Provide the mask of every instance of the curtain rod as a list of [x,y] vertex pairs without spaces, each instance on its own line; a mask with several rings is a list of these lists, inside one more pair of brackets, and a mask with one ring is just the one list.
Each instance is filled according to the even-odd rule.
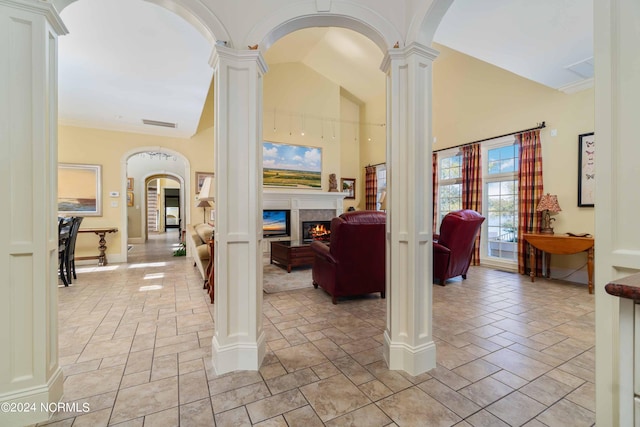
[[364,167],[369,167],[373,166],[373,167],[377,166],[384,165],[387,163],[385,162],[380,162],[382,163],[372,164],[374,165],[368,164]]
[[544,120],[542,123],[540,123],[535,127],[528,129],[512,132],[497,136],[482,139],[467,143],[461,144],[454,146],[440,149],[436,150],[433,150],[433,152],[438,152],[451,149],[458,148],[478,143],[494,139],[512,135],[520,134],[534,130],[538,130],[546,127]]

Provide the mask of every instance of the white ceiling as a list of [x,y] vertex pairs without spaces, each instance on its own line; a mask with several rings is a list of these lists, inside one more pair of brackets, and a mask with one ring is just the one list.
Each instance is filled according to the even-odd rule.
[[[195,134],[213,72],[208,64],[211,48],[205,38],[181,18],[165,9],[145,1],[119,0],[84,0],[70,4],[61,15],[71,34],[60,38],[59,73],[59,116],[62,124],[189,138]],[[593,0],[455,0],[435,34],[436,42],[555,89],[569,91],[582,89],[592,84],[593,68]],[[264,55],[268,63],[301,62],[338,84],[364,102],[385,92],[385,78],[379,67],[384,55],[375,44],[358,33],[338,28],[312,28],[293,33],[279,40]],[[176,129],[144,125],[142,119],[176,123]],[[572,72],[568,66],[578,64]]]
[[[61,16],[70,32],[59,40],[59,117],[62,124],[180,137],[189,137],[195,134],[212,76],[212,70],[208,63],[212,51],[209,42],[188,23],[168,10],[145,1],[119,0],[81,0],[73,3],[62,11]],[[144,119],[178,124],[175,129],[146,125],[142,123]]]
[[[440,24],[434,38],[436,42],[552,88],[567,91],[587,85],[593,76],[593,0],[455,0]],[[574,71],[567,69],[575,64]]]

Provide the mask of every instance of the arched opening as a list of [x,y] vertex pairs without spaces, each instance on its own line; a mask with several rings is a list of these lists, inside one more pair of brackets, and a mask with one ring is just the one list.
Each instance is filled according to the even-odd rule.
[[[385,75],[379,68],[385,52],[381,50],[379,45],[363,34],[337,25],[349,23],[345,20],[303,20],[287,27],[291,31],[274,42],[263,54],[269,68],[263,79],[263,141],[264,182],[263,203],[270,210],[282,209],[287,212],[289,236],[284,237],[271,233],[263,240],[264,266],[264,285],[266,293],[278,287],[278,277],[287,278],[291,287],[305,287],[311,280],[312,256],[307,262],[291,268],[287,259],[294,255],[275,255],[274,253],[308,250],[311,240],[305,229],[315,222],[326,224],[339,215],[350,210],[367,211],[367,192],[365,170],[366,165],[377,165],[380,171],[374,197],[378,197],[385,185],[383,172],[386,159],[386,96]],[[300,174],[319,173],[316,187],[300,182],[284,182],[276,177],[284,169]],[[330,198],[331,191],[343,192],[342,185],[354,190],[337,201]],[[283,238],[301,246],[293,249],[281,247]],[[334,176],[337,189],[331,190],[330,176]],[[326,194],[310,195],[309,190],[314,188]],[[286,191],[289,198],[278,192],[274,201],[272,191]],[[337,26],[317,26],[333,22]],[[298,162],[293,157],[309,160]],[[282,31],[280,27],[273,31],[278,34]]]
[[182,233],[191,214],[191,207],[189,202],[191,193],[190,162],[185,156],[176,151],[164,149],[160,150],[156,147],[138,147],[125,154],[123,158],[123,183],[126,187],[127,199],[126,205],[122,207],[122,221],[127,224],[126,231],[126,244],[146,244],[150,234],[165,233],[173,231],[176,236],[174,240],[181,241]]

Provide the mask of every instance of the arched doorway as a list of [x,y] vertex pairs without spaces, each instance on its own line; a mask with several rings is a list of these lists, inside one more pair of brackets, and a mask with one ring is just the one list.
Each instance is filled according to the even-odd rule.
[[[132,192],[132,202],[122,206],[121,212],[123,223],[127,223],[125,244],[133,243],[143,244],[147,241],[150,221],[155,232],[165,231],[167,223],[167,214],[169,218],[169,228],[176,228],[180,235],[191,213],[191,207],[188,201],[191,193],[191,169],[189,160],[182,154],[176,151],[167,149],[158,150],[158,147],[139,147],[124,154],[122,161],[123,185],[126,189],[127,193]],[[172,197],[170,204],[175,206],[169,206],[169,214],[165,209],[166,204],[165,199],[166,189],[174,187],[178,190]],[[150,211],[149,202],[149,185],[152,181],[161,184],[154,187],[153,196],[154,202]],[[128,187],[133,181],[133,187],[131,192]]]

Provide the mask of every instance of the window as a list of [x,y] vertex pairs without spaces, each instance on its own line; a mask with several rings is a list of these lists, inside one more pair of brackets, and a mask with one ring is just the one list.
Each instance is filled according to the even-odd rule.
[[462,209],[462,154],[457,150],[449,150],[441,153],[438,160],[438,205],[438,227],[445,215],[452,211]]
[[[483,225],[481,243],[481,258],[483,264],[509,268],[517,262],[518,196],[518,180],[519,148],[513,135],[482,142],[483,200],[483,215],[486,219]],[[462,208],[462,169],[463,155],[457,148],[439,152],[438,161],[438,229],[445,214]]]
[[485,230],[482,249],[483,259],[500,261],[517,262],[518,195],[518,174],[519,150],[514,137],[509,137],[489,141],[483,146],[485,153],[483,157],[485,164],[483,168],[484,174],[483,178],[485,199],[483,205],[483,214],[487,219],[484,225]]

